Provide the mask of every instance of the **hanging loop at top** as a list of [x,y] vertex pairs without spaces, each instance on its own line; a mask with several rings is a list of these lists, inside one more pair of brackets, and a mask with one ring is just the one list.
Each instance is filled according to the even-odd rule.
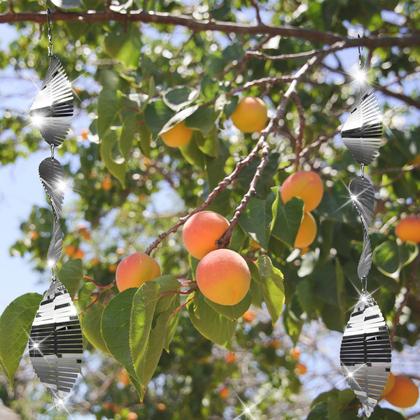
[[53,49],[52,30],[52,12],[50,8],[48,8],[47,11],[47,21],[48,41],[48,55],[50,58],[53,54]]

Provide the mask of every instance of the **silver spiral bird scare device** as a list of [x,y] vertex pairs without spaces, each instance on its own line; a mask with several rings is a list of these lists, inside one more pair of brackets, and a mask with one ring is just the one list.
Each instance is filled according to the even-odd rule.
[[52,273],[51,285],[44,294],[32,326],[29,342],[29,355],[36,374],[51,393],[56,401],[63,401],[72,389],[77,380],[81,370],[83,350],[82,333],[76,308],[67,290],[56,276],[56,266],[62,254],[63,234],[61,223],[63,202],[66,183],[62,166],[55,156],[55,148],[61,145],[68,134],[74,111],[72,86],[58,57],[53,54],[51,13],[48,8],[48,50],[49,66],[42,86],[35,98],[29,112],[32,125],[38,128],[43,138],[51,147],[51,156],[43,160],[39,167],[39,177],[52,207],[53,225],[51,239],[47,256],[47,264]]

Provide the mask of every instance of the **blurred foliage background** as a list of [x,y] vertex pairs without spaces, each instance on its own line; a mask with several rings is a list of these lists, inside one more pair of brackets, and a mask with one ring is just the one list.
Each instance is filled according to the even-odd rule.
[[[307,74],[297,88],[305,119],[300,169],[318,171],[326,188],[322,202],[314,213],[318,227],[318,237],[306,252],[299,252],[284,240],[263,233],[271,221],[272,187],[279,186],[295,168],[299,113],[295,101],[289,101],[282,129],[270,137],[270,161],[257,187],[257,192],[236,229],[230,246],[251,261],[267,255],[284,276],[285,307],[274,326],[266,307],[254,289],[253,304],[235,325],[236,331],[226,348],[208,341],[192,324],[183,307],[169,353],[164,352],[142,404],[122,367],[101,350],[101,337],[94,336],[96,319],[115,292],[113,282],[117,262],[136,250],[143,251],[159,233],[171,227],[186,211],[199,205],[218,182],[233,169],[237,160],[249,153],[259,136],[239,133],[228,118],[238,95],[260,96],[267,104],[272,116],[289,84],[280,80],[244,86],[257,79],[293,74],[307,59],[272,60],[245,54],[252,49],[270,55],[300,52],[322,47],[322,43],[291,37],[192,31],[178,26],[110,21],[93,24],[60,21],[54,23],[54,51],[63,61],[77,95],[77,114],[72,133],[58,152],[74,191],[66,197],[64,262],[79,274],[75,288],[80,311],[85,318],[86,356],[83,377],[67,407],[73,418],[158,419],[214,419],[225,418],[288,419],[355,418],[358,406],[353,394],[347,390],[339,372],[339,339],[357,296],[357,263],[362,247],[362,229],[349,201],[346,186],[359,169],[338,138],[338,128],[358,95],[350,74],[358,58],[356,48],[330,54]],[[384,116],[386,142],[368,172],[378,192],[372,240],[376,248],[369,284],[393,332],[395,371],[418,379],[420,308],[417,246],[397,240],[393,229],[400,218],[418,212],[419,161],[418,45],[404,47],[376,48],[363,51],[369,66],[369,82],[377,90]],[[419,12],[417,2],[389,0],[293,1],[274,2],[133,0],[126,7],[185,15],[198,20],[209,19],[256,24],[255,3],[265,24],[294,26],[354,37],[361,32],[375,37],[415,33]],[[0,53],[0,83],[26,83],[28,98],[37,93],[30,81],[41,79],[48,68],[46,27],[26,22],[13,24],[17,35]],[[28,124],[27,113],[13,106],[17,92],[0,104],[0,165],[12,165],[40,150],[49,151],[37,131]],[[29,363],[22,363],[13,388],[2,378],[0,384],[0,399],[23,418],[70,418],[70,414],[56,409],[34,378]],[[45,260],[51,232],[50,207],[34,206],[21,228],[21,238],[10,246],[11,256],[27,258],[40,277],[47,269]],[[189,123],[197,129],[192,146],[184,150],[167,148],[156,135],[171,116],[188,103],[201,105]],[[177,233],[164,242],[155,253],[164,274],[191,279],[191,263]],[[244,170],[233,187],[222,193],[210,208],[229,218],[248,188],[257,161]],[[15,13],[44,10],[37,0],[0,1],[0,13],[7,13],[11,2]],[[396,419],[405,417],[385,403],[371,418]],[[104,1],[83,0],[79,10],[103,10]]]

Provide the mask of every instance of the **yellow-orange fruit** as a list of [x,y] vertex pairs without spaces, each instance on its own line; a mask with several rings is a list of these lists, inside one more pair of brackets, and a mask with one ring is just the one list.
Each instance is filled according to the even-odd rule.
[[160,134],[160,136],[165,144],[170,147],[182,147],[187,145],[190,141],[192,137],[193,132],[190,128],[186,126],[184,122],[181,122],[165,132]]
[[312,214],[308,213],[304,213],[294,244],[295,248],[300,248],[300,249],[308,247],[311,243],[315,240],[317,232],[317,227],[316,222]]
[[281,341],[278,339],[272,339],[268,344],[268,346],[274,349],[279,349],[281,346]]
[[265,127],[268,119],[267,112],[267,107],[264,102],[260,98],[246,97],[241,99],[231,117],[233,124],[241,131],[245,133],[258,132],[262,131]]
[[225,359],[226,363],[231,364],[235,363],[236,359],[236,356],[234,352],[229,352],[225,355]]
[[226,399],[229,397],[230,393],[229,389],[225,386],[221,387],[223,388],[220,388],[219,392],[219,396],[223,399],[225,400]]
[[156,406],[157,411],[158,411],[162,412],[166,410],[167,408],[165,404],[160,402],[161,403],[157,403]]
[[307,373],[307,369],[306,365],[302,363],[298,363],[295,368],[295,373],[298,375],[303,375]]
[[395,375],[394,375],[391,373],[389,373],[387,380],[387,382],[383,392],[382,395],[384,397],[390,393],[395,384]]
[[129,375],[128,374],[127,370],[123,368],[123,369],[120,370],[118,374],[118,382],[124,386],[128,386],[130,383]]
[[137,288],[146,282],[154,279],[160,276],[160,268],[157,262],[147,254],[137,252],[123,259],[118,265],[116,271],[116,283],[117,287],[120,292],[130,288]]
[[395,232],[398,238],[400,238],[402,241],[416,243],[420,243],[420,216],[409,216],[399,221],[395,229]]
[[101,184],[102,189],[105,191],[109,191],[112,187],[112,181],[110,176],[108,175],[106,175],[103,180]]
[[284,182],[280,190],[281,196],[283,203],[286,203],[294,197],[301,199],[304,203],[304,210],[307,212],[311,211],[317,207],[321,202],[324,190],[321,178],[315,171],[299,171],[289,176]]
[[81,132],[81,137],[83,140],[87,140],[89,137],[89,130],[85,129],[84,128]]
[[299,360],[301,353],[299,348],[295,347],[290,350],[290,357],[294,360]]
[[243,320],[248,323],[250,323],[255,319],[256,315],[256,313],[255,312],[251,310],[247,310],[242,316]]
[[248,292],[250,287],[251,277],[249,269],[245,260],[237,253],[228,249],[218,249],[207,254],[200,262],[197,267],[196,274],[196,280],[199,289],[204,296],[213,302],[223,305],[234,305],[242,301]]
[[200,260],[202,258],[211,251],[217,249],[216,241],[218,240],[229,227],[229,222],[221,215],[212,211],[201,211],[189,218],[183,227],[182,235],[184,246],[193,257]]
[[389,393],[385,396],[385,400],[386,400],[393,405],[400,408],[406,408],[414,406],[416,404],[419,397],[419,390],[415,383],[409,378],[401,375],[402,376],[396,376],[394,385]]
[[138,419],[138,415],[134,412],[129,412],[127,415],[127,420],[136,420]]
[[85,227],[80,227],[78,230],[79,233],[85,240],[90,241],[91,239],[91,235],[89,229]]

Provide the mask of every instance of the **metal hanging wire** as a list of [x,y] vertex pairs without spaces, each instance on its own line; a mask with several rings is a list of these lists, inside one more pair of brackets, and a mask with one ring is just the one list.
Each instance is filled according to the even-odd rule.
[[50,8],[47,8],[47,24],[48,44],[48,56],[51,57],[53,56],[53,47],[52,28],[52,12]]

